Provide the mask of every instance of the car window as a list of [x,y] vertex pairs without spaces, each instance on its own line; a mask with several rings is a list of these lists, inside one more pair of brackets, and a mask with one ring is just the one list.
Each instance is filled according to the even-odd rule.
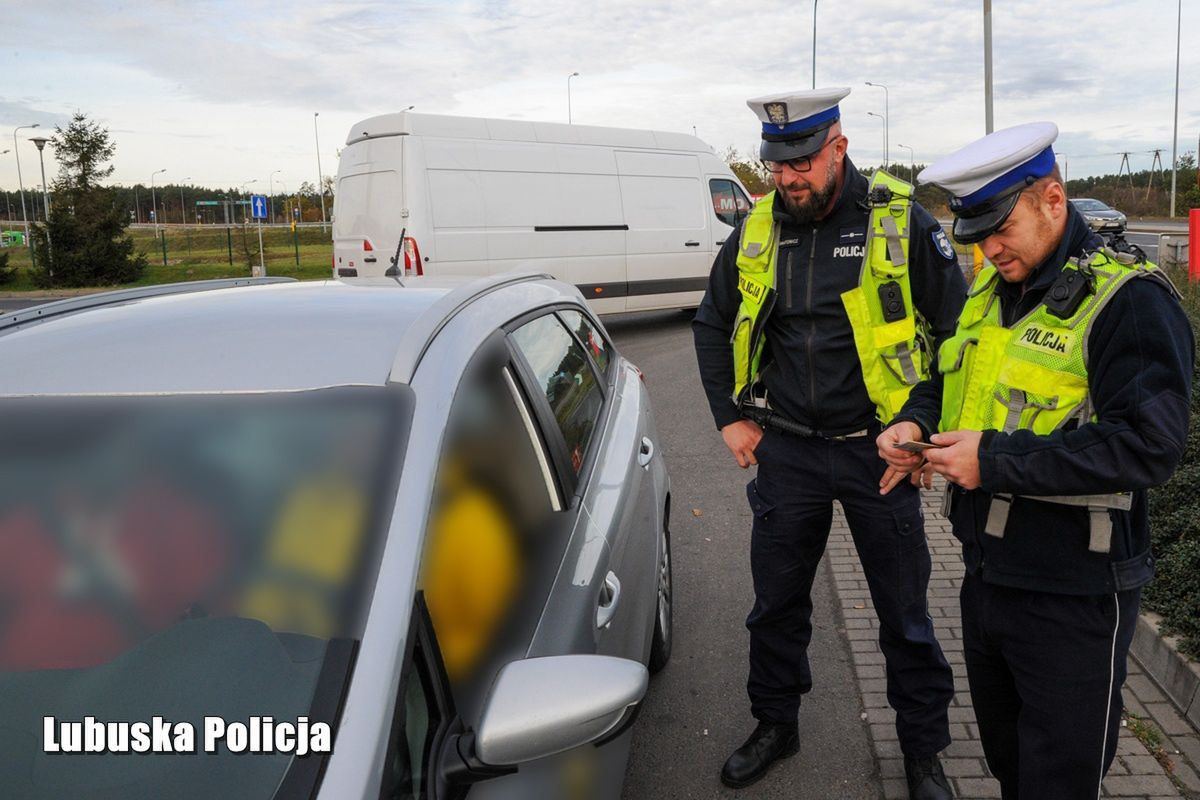
[[528,363],[539,390],[544,394],[564,439],[571,468],[576,475],[581,471],[603,407],[603,395],[586,353],[554,315],[548,315],[536,319],[520,327],[511,334],[511,338]]
[[390,791],[386,796],[400,800],[415,800],[426,797],[428,788],[428,769],[432,763],[431,748],[442,714],[438,706],[427,657],[419,644],[405,669],[405,675],[400,690],[394,750],[390,760]]
[[601,375],[607,375],[611,354],[611,348],[600,332],[583,313],[573,310],[564,310],[559,312],[567,327],[573,331],[593,360]]
[[545,447],[509,362],[509,350],[500,343],[499,354],[488,354],[469,369],[455,394],[439,459],[421,565],[420,582],[444,668],[459,712],[467,719],[473,719],[499,665],[520,656],[536,625],[537,613],[528,613],[529,607],[541,608],[565,549],[566,537],[555,536],[556,512],[562,509],[561,494]]

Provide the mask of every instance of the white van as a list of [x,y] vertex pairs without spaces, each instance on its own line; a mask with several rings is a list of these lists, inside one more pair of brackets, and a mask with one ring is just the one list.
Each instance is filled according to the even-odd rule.
[[694,136],[677,133],[401,112],[373,117],[353,126],[340,157],[334,208],[334,276],[344,278],[415,274],[482,275],[516,269],[538,269],[579,287],[599,313],[694,306],[701,300],[715,253],[751,205],[744,187],[710,147]]

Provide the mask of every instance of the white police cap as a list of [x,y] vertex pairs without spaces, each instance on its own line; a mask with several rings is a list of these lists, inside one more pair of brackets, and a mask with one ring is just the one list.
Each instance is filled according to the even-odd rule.
[[919,182],[937,185],[950,195],[949,206],[955,217],[953,233],[956,240],[965,245],[982,241],[1003,224],[1015,206],[1021,190],[1054,171],[1055,158],[1052,146],[1058,135],[1058,127],[1052,122],[1033,122],[997,131],[971,143],[924,169],[918,176]]
[[780,161],[811,155],[820,149],[825,141],[824,132],[841,117],[838,103],[850,93],[850,88],[836,88],[795,91],[764,96],[748,100],[747,105],[759,118],[762,124],[762,143],[760,147],[760,157],[765,160]]

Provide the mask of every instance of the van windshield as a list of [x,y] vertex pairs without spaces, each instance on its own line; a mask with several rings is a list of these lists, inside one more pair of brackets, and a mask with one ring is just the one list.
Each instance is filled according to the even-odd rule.
[[[19,398],[0,400],[0,707],[0,787],[19,797],[271,797],[294,764],[303,764],[297,733],[291,747],[253,755],[237,749],[233,723],[261,729],[241,747],[267,742],[262,721],[298,723],[301,717],[332,722],[363,616],[396,479],[395,459],[408,425],[408,395],[376,386],[279,394],[194,396]],[[176,737],[152,736],[150,752],[138,751],[131,724],[156,720],[191,725],[193,753]],[[231,732],[208,753],[206,731],[219,720]],[[100,727],[71,729],[91,717]]]

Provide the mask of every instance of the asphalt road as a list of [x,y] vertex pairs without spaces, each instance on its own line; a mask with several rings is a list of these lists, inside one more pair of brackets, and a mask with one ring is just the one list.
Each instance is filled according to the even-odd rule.
[[753,472],[739,469],[721,442],[704,399],[693,354],[689,315],[676,311],[605,317],[605,324],[619,349],[644,371],[672,481],[672,531],[675,637],[672,661],[652,682],[635,732],[624,797],[628,800],[728,797],[800,800],[878,800],[883,793],[869,744],[861,700],[827,565],[820,570],[815,588],[814,635],[810,651],[816,686],[800,708],[801,753],[777,765],[760,783],[736,792],[722,786],[717,775],[725,759],[754,728],[745,691],[748,638],[743,622],[752,602],[748,549],[751,520],[744,489]]

